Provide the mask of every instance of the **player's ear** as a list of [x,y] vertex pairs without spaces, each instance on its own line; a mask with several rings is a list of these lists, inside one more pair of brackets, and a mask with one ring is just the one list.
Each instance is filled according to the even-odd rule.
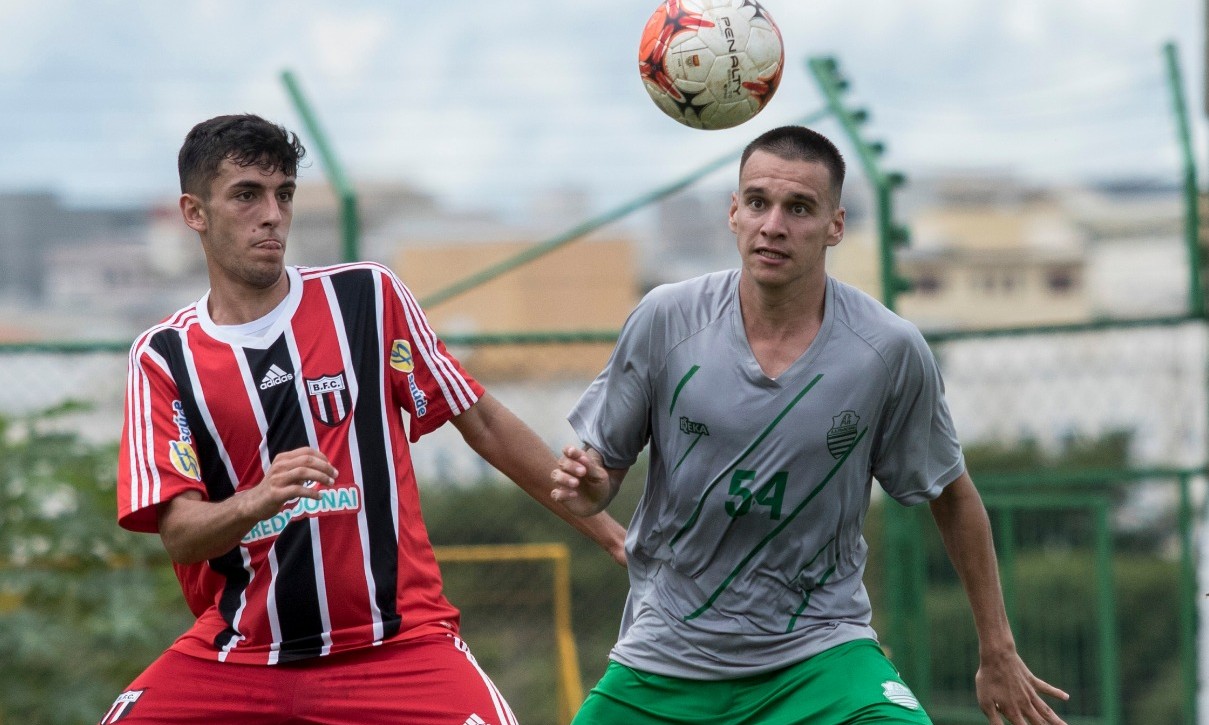
[[187,226],[197,232],[201,233],[206,231],[206,216],[204,207],[200,199],[194,195],[189,193],[183,193],[179,200],[179,204],[182,216]]
[[844,235],[846,218],[846,210],[840,205],[835,211],[829,224],[828,246],[837,246],[842,240]]
[[731,231],[737,233],[736,215],[739,209],[738,192],[732,192],[732,195],[730,207],[728,214],[728,224]]

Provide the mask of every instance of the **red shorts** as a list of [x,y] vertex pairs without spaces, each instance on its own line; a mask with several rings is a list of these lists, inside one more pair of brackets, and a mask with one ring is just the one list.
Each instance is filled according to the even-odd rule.
[[101,719],[99,725],[161,723],[288,725],[516,725],[516,720],[502,695],[478,665],[464,642],[451,635],[434,635],[283,665],[245,665],[199,659],[170,650],[157,659],[122,693]]

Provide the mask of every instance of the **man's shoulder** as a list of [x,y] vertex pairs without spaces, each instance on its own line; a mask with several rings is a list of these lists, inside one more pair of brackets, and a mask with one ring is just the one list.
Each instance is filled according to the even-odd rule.
[[138,354],[138,352],[147,347],[157,336],[167,333],[173,334],[186,329],[198,321],[197,309],[199,302],[193,302],[166,316],[156,324],[142,331],[133,341],[131,347],[132,353]]
[[393,271],[385,265],[377,262],[367,261],[359,261],[332,265],[308,267],[300,266],[296,268],[304,283],[321,280],[325,278],[362,278],[367,282],[376,277],[384,277],[397,282],[397,277]]
[[674,307],[682,309],[715,310],[730,303],[734,296],[739,274],[739,270],[726,270],[707,274],[681,281],[666,283],[653,288],[645,297],[644,302],[667,308]]
[[924,343],[923,336],[915,324],[888,309],[883,303],[862,290],[830,277],[836,319],[853,333],[879,350],[898,349]]
[[681,281],[660,285],[649,291],[631,314],[623,329],[623,340],[636,340],[651,354],[658,356],[673,348],[686,339],[697,335],[725,317],[735,300],[734,280],[738,277],[736,271],[716,273]]

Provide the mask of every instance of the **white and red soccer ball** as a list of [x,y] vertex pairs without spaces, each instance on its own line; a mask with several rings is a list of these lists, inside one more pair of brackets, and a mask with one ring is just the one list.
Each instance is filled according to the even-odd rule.
[[720,129],[732,127],[747,121],[765,107],[778,86],[784,64],[783,44],[779,29],[761,5],[753,0],[664,0],[652,15],[644,28],[639,50],[639,69],[647,92],[662,111],[680,123],[699,129]]

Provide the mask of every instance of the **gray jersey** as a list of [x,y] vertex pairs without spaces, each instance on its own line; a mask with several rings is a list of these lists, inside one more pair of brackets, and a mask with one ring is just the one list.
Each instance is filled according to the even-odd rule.
[[822,327],[806,352],[775,380],[764,375],[746,339],[738,299],[739,271],[732,270],[660,287],[648,294],[629,317],[606,368],[589,387],[568,418],[583,442],[600,452],[607,468],[628,468],[650,443],[648,480],[626,538],[631,589],[613,659],[642,671],[696,679],[733,678],[778,669],[853,638],[874,638],[869,600],[862,580],[868,549],[861,533],[874,477],[891,497],[908,506],[931,499],[964,471],[964,462],[943,395],[943,384],[932,353],[917,329],[862,292],[828,278]]

